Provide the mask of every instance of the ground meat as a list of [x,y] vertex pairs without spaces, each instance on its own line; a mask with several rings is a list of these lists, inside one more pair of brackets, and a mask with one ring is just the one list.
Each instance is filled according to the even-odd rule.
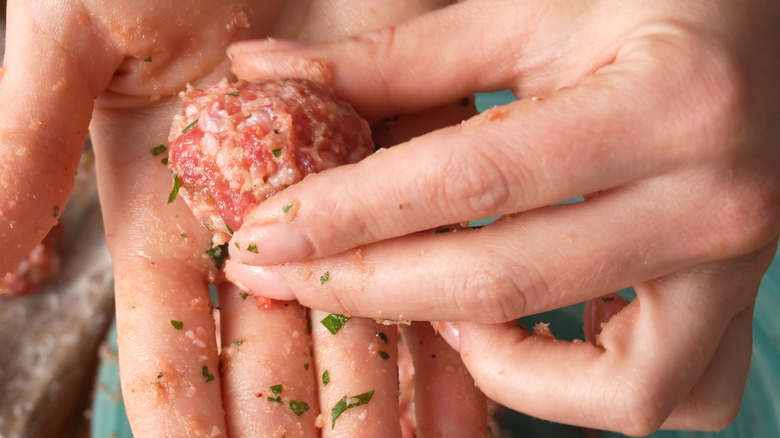
[[348,104],[337,100],[331,89],[319,83],[296,79],[271,78],[256,81],[231,83],[224,80],[203,90],[189,87],[182,95],[182,109],[174,118],[170,136],[169,166],[181,185],[181,195],[196,215],[215,235],[215,245],[228,241],[231,230],[237,230],[242,224],[245,211],[275,193],[299,181],[308,174],[346,163],[354,163],[373,152],[374,147],[369,126]]
[[5,290],[9,295],[18,296],[34,293],[45,283],[59,274],[61,265],[61,255],[64,236],[64,227],[58,222],[49,232],[39,244],[19,263],[14,271],[6,274],[0,279],[0,291]]

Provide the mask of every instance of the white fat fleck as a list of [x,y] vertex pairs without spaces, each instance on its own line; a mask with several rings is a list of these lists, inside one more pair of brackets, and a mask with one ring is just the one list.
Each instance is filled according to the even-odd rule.
[[217,155],[220,149],[220,145],[219,142],[212,133],[206,132],[203,137],[201,141],[201,147],[205,155],[212,156]]
[[288,167],[280,169],[270,177],[268,182],[275,187],[282,187],[292,185],[295,180],[295,173],[293,169]]
[[205,336],[205,331],[202,327],[198,327],[195,332],[189,330],[185,332],[185,336],[192,340],[194,345],[202,349],[206,349],[206,345],[203,339]]
[[366,417],[367,419],[368,414],[366,410],[361,410],[363,411],[359,414],[358,419],[361,421],[365,421]]

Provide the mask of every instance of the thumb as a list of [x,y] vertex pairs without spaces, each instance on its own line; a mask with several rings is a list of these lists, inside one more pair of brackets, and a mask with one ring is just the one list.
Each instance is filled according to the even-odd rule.
[[237,42],[229,50],[235,74],[248,80],[264,76],[301,76],[330,83],[340,97],[349,102],[362,114],[371,120],[409,113],[458,101],[471,93],[512,89],[519,97],[541,95],[572,84],[613,57],[614,47],[605,47],[611,39],[608,35],[620,32],[614,26],[592,31],[599,22],[593,2],[486,0],[477,2],[459,2],[451,6],[425,14],[397,26],[322,45],[306,46],[290,41],[267,40]]
[[3,189],[0,193],[0,243],[4,249],[0,258],[0,274],[11,270],[15,262],[24,257],[57,221],[70,194],[90,120],[93,100],[109,81],[119,60],[109,58],[104,39],[97,38],[97,29],[90,25],[88,13],[79,5],[64,6],[56,2],[25,2],[19,0],[9,2],[7,18],[7,45],[0,82],[0,179]]

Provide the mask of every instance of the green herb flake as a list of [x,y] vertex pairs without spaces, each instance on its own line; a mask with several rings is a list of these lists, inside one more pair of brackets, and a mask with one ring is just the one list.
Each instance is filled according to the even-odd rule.
[[205,364],[202,368],[202,375],[204,378],[206,383],[210,382],[214,380],[215,380],[215,376],[209,372],[208,368]]
[[146,58],[145,57],[144,62],[150,62],[148,63],[152,62],[152,57],[150,56]]
[[335,335],[339,331],[349,318],[349,317],[339,314],[330,314],[324,318],[320,321],[322,325],[326,327],[331,334]]
[[288,404],[290,408],[296,416],[300,416],[311,408],[309,406],[306,402],[300,401],[294,401],[290,400]]
[[181,187],[181,182],[178,176],[179,175],[173,174],[173,176],[174,184],[171,192],[169,195],[168,200],[168,204],[172,203],[177,197],[179,191]]
[[256,245],[252,244],[251,244],[247,247],[247,251],[257,254],[258,254],[258,249]]
[[234,230],[226,223],[225,225],[227,229],[229,234],[232,235],[234,234]]
[[321,275],[320,280],[321,285],[323,285],[330,279],[330,275],[329,271],[328,271]]
[[229,254],[228,249],[228,243],[216,246],[211,245],[213,246],[208,250],[204,252],[212,259],[214,263],[216,268],[220,270],[223,268],[225,261]]
[[55,204],[53,214],[54,218],[58,218],[60,214],[60,207],[56,205]]
[[329,372],[330,371],[326,370],[322,373],[322,380],[323,386],[327,385],[330,381]]
[[279,385],[274,385],[270,387],[269,388],[274,395],[278,395],[283,391],[283,387],[282,384],[277,384]]
[[440,228],[435,231],[435,234],[443,234],[451,232],[451,229],[446,227],[444,228]]
[[167,150],[166,146],[162,144],[159,145],[151,149],[151,151],[152,155],[156,157],[163,153]]
[[292,208],[293,207],[293,203],[287,203],[282,206],[282,210],[284,213],[288,213]]
[[306,371],[308,371],[310,367],[310,364],[309,363],[305,363],[303,366]]
[[386,334],[382,332],[379,332],[374,335],[386,344],[390,343],[389,342],[389,340]]
[[236,97],[240,94],[239,93],[238,91],[234,91],[236,92],[226,93],[226,95]]
[[196,120],[192,122],[183,129],[181,133],[184,134],[185,134],[198,123],[199,119],[196,119]]
[[169,161],[168,157],[164,157],[166,158],[161,159],[161,163],[164,165],[167,165]]
[[380,351],[379,354],[383,360],[388,360],[390,356],[389,353],[388,353],[384,351]]
[[282,149],[276,149],[272,150],[273,157],[279,158],[282,154]]
[[335,426],[335,423],[342,413],[347,410],[356,407],[369,403],[375,392],[375,390],[371,390],[371,391],[358,395],[349,398],[349,404],[347,401],[349,397],[345,396],[332,408],[331,416],[332,418],[332,430]]
[[270,395],[267,399],[268,401],[277,403],[282,404],[282,401],[280,396],[272,397]]
[[171,320],[170,321],[170,322],[174,329],[178,330],[182,330],[183,326],[183,321]]
[[248,294],[244,292],[240,292],[240,294],[239,294],[242,299],[242,300],[246,300],[248,296]]
[[236,346],[241,346],[244,342],[244,340],[235,340],[231,343]]

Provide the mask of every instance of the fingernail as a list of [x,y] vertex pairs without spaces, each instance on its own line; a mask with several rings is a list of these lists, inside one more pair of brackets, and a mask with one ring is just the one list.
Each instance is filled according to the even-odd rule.
[[305,46],[300,41],[293,40],[270,38],[265,39],[249,40],[240,41],[232,44],[228,47],[227,52],[228,56],[232,58],[233,54],[247,54],[265,51],[278,51],[298,49]]
[[299,260],[312,253],[314,248],[309,239],[298,229],[292,225],[284,223],[278,223],[252,227],[244,225],[233,237],[232,243],[229,247],[231,259],[236,262],[259,266],[269,266]]
[[444,340],[456,351],[460,352],[460,336],[458,324],[453,322],[432,322],[433,327]]
[[282,301],[291,301],[297,298],[281,276],[272,269],[256,266],[247,265],[230,260],[227,260],[224,267],[224,271],[226,278],[240,289],[254,296],[259,296]]

